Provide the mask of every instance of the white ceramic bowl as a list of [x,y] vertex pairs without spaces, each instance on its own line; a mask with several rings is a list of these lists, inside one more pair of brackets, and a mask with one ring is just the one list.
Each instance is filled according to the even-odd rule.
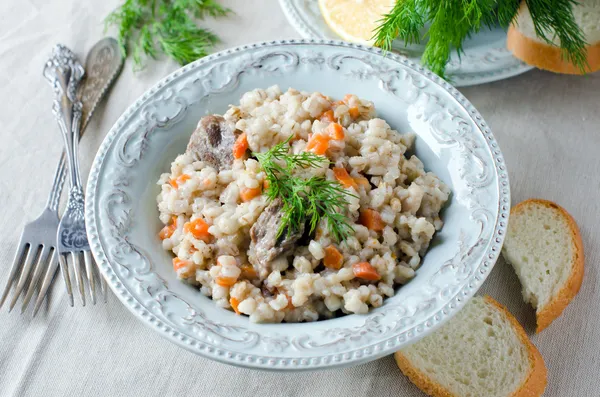
[[[86,215],[87,228],[93,253],[110,287],[127,308],[146,324],[168,339],[200,355],[230,364],[271,370],[303,370],[354,365],[391,353],[431,332],[455,314],[483,283],[499,255],[506,229],[509,210],[509,184],[503,157],[491,132],[477,111],[456,89],[407,59],[390,54],[384,57],[379,50],[340,42],[291,40],[250,45],[224,51],[187,65],[159,82],[128,109],[111,130],[98,151],[88,180]],[[442,178],[452,189],[451,198],[442,215],[445,225],[436,236],[415,278],[377,308],[364,315],[349,315],[331,320],[297,324],[253,324],[248,318],[220,308],[194,288],[178,281],[172,269],[170,254],[162,249],[157,233],[161,227],[156,206],[157,180],[177,154],[182,153],[199,118],[206,114],[226,112],[227,105],[237,103],[243,92],[274,84],[310,91],[320,91],[336,98],[351,93],[373,101],[380,116],[398,131],[414,131],[417,135],[415,151],[427,168]]]

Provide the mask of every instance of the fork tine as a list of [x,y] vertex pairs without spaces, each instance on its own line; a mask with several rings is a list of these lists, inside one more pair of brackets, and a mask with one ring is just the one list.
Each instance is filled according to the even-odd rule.
[[20,268],[20,263],[22,258],[25,254],[29,244],[23,244],[19,240],[19,246],[15,254],[8,278],[7,283],[0,299],[0,308],[1,308],[6,299],[16,277],[17,270]]
[[67,291],[70,306],[73,307],[74,305],[72,289],[71,283],[68,271],[68,265],[67,260],[65,255],[60,255],[59,253],[58,259],[59,257],[59,262],[61,271],[65,284]]
[[28,279],[28,277],[34,264],[34,261],[38,253],[39,246],[34,247],[30,245],[24,264],[22,268],[18,283],[15,289],[15,292],[9,306],[9,313],[13,309]]
[[54,249],[53,249],[50,256],[48,264],[48,268],[40,289],[38,296],[36,300],[33,312],[33,318],[36,315],[42,303],[55,275],[58,265],[58,252]]
[[37,287],[38,282],[42,274],[47,267],[48,260],[50,253],[50,249],[46,246],[42,246],[42,249],[39,255],[38,259],[34,265],[34,272],[26,292],[21,308],[21,314],[23,314],[27,307]]
[[77,285],[80,295],[82,306],[85,306],[86,302],[85,299],[84,282],[82,274],[82,269],[81,264],[79,259],[80,257],[79,253],[75,253],[71,252],[70,255],[76,278]]
[[96,286],[94,272],[93,260],[90,251],[84,251],[84,260],[87,277],[90,290],[90,293],[92,304],[96,305]]
[[105,279],[101,273],[99,271],[100,275],[100,281],[101,289],[103,297],[104,303],[108,302],[107,301],[107,297],[108,287]]

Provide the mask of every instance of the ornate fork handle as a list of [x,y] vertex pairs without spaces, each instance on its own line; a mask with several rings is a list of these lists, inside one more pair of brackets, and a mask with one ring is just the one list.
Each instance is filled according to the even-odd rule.
[[[104,38],[95,44],[87,55],[86,62],[86,77],[79,89],[78,96],[82,102],[82,116],[80,128],[80,134],[83,134],[86,127],[99,102],[105,95],[113,82],[118,75],[123,63],[123,59],[117,41],[111,38]],[[53,184],[45,207],[53,212],[57,212],[60,198],[66,174],[66,155],[64,149],[55,172]],[[54,76],[49,69],[46,77],[54,88]],[[49,64],[54,65],[54,61],[52,59]]]
[[66,165],[66,158],[64,150],[63,150],[58,164],[55,171],[53,182],[48,199],[47,198],[46,208],[57,213],[65,177]]
[[53,112],[63,135],[71,180],[71,189],[70,196],[84,196],[79,172],[78,151],[78,142],[82,113],[82,104],[77,98],[77,88],[84,74],[84,68],[69,49],[61,45],[57,45],[53,51],[53,55],[44,68],[44,75],[54,88],[55,98],[53,105]]

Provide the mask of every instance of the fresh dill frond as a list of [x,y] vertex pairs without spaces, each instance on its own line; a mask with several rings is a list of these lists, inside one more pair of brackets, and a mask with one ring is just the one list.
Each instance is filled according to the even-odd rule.
[[269,200],[281,199],[283,204],[282,209],[282,222],[278,231],[278,237],[285,233],[290,234],[295,230],[299,230],[307,222],[309,226],[309,233],[314,232],[323,218],[328,230],[333,239],[341,242],[353,233],[353,229],[344,214],[344,210],[347,203],[347,197],[356,197],[346,190],[336,181],[330,181],[320,176],[313,176],[309,178],[303,178],[295,173],[301,169],[318,167],[330,162],[328,159],[310,152],[304,152],[297,154],[290,154],[289,142],[291,138],[287,140],[276,145],[266,152],[252,154],[259,162],[269,184],[265,192]]
[[125,0],[121,6],[110,14],[105,21],[106,27],[113,25],[117,27],[119,44],[124,55],[132,54],[135,68],[141,68],[144,62],[144,57],[155,58],[161,52],[183,65],[207,55],[212,48],[218,41],[217,36],[211,32],[198,26],[195,19],[202,19],[207,16],[220,17],[228,14],[230,10],[220,5],[214,0]]
[[309,209],[308,213],[309,217],[310,233],[314,231],[321,219],[325,219],[328,231],[335,241],[342,241],[352,234],[354,231],[347,218],[344,213],[344,209],[347,204],[346,196],[356,197],[345,189],[337,181],[329,181],[322,177],[313,177],[306,181],[306,185],[309,192],[306,197],[309,204]]
[[453,48],[461,54],[463,50],[462,45],[465,39],[471,33],[479,31],[481,27],[489,23],[489,17],[495,4],[495,0],[464,0],[462,1],[443,1],[433,2],[430,7],[430,16],[431,24],[428,33],[429,41],[423,54],[423,62],[430,67],[433,72],[444,77],[445,68]]
[[520,5],[520,1],[515,1],[511,0],[509,1],[497,1],[497,7],[494,12],[495,16],[497,19],[501,27],[507,29],[515,17],[518,11]]
[[189,10],[196,18],[201,19],[205,18],[206,16],[217,17],[221,17],[226,15],[230,10],[221,6],[217,1],[213,0],[172,0],[172,8],[178,8],[184,10]]
[[[499,23],[502,27],[507,28],[517,15],[521,0],[462,0],[458,1],[434,0],[397,0],[391,11],[381,19],[373,37],[376,45],[387,51],[391,50],[393,40],[398,38],[408,44],[419,43],[423,38],[428,38],[422,58],[423,64],[445,79],[446,66],[453,48],[458,51],[459,57],[463,50],[463,42],[467,37],[485,27],[492,27]],[[580,28],[575,22],[571,8],[577,4],[577,0],[526,0],[538,36],[550,44],[555,35],[559,40],[565,58],[584,70],[587,66],[584,35]],[[430,25],[425,33],[425,25]]]
[[423,0],[405,0],[401,1],[397,1],[393,9],[380,20],[380,25],[373,38],[376,45],[386,50],[390,50],[392,46],[392,41],[398,37],[408,44],[418,43],[421,40],[420,33],[425,24],[426,18],[425,9],[422,9],[423,4]]

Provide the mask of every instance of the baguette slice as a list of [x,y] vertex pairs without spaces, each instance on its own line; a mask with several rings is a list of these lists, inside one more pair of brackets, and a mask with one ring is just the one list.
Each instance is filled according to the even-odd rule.
[[536,309],[537,332],[540,332],[559,316],[579,291],[584,273],[584,256],[582,240],[579,230],[573,218],[561,207],[549,200],[531,199],[520,203],[511,209],[508,231],[502,252],[505,259],[513,266],[522,285],[523,298]]
[[[550,45],[536,35],[531,15],[523,0],[516,18],[508,29],[507,46],[514,56],[526,63],[536,67],[558,73],[573,74],[580,74],[584,73],[578,67],[563,59],[559,40],[555,39],[554,45]],[[586,72],[600,71],[600,0],[580,0],[578,5],[573,7],[575,21],[583,31],[587,44],[587,59],[589,66]]]
[[435,397],[534,397],[543,395],[547,382],[547,371],[542,357],[537,349],[531,342],[518,322],[504,307],[489,296],[472,298],[457,315],[437,331],[405,349],[395,353],[395,359],[400,369],[416,386],[429,395]]

